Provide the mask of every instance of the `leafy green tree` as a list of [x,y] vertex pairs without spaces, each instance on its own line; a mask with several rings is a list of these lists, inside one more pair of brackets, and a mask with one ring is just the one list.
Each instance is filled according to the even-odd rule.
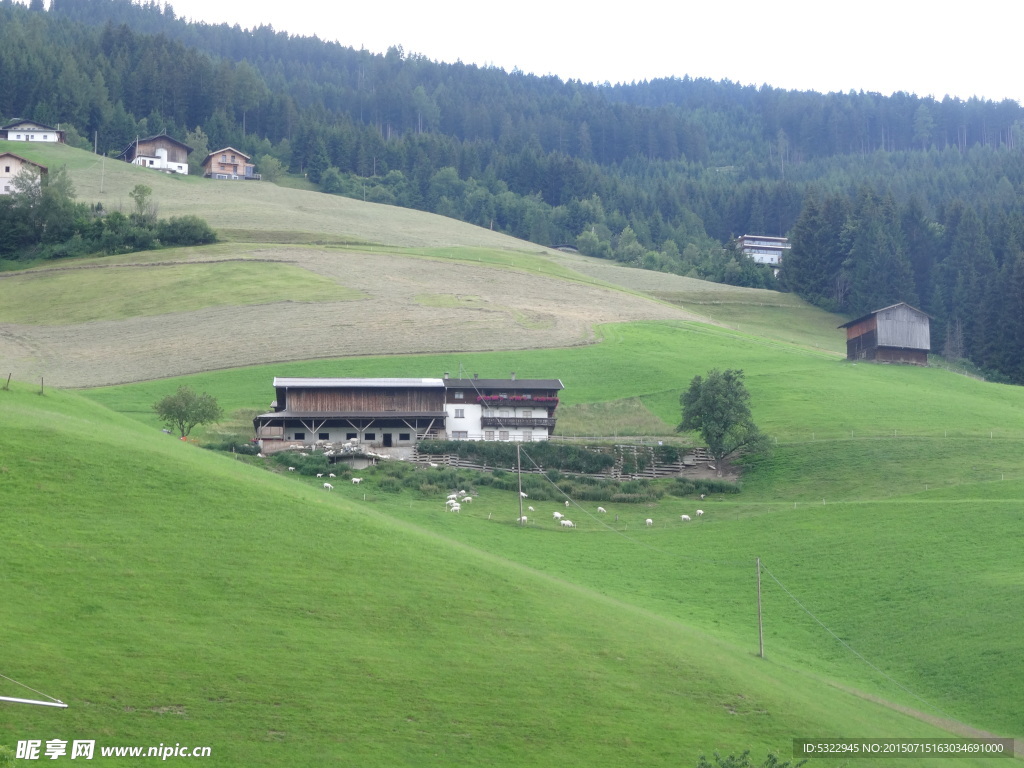
[[743,382],[743,371],[730,369],[723,371],[712,369],[705,377],[695,376],[687,390],[681,394],[682,419],[675,431],[695,431],[699,433],[715,461],[718,474],[722,475],[722,461],[742,449],[757,451],[767,446],[767,440],[753,421],[749,405],[750,396]]
[[278,180],[284,174],[284,165],[278,158],[268,154],[261,154],[256,157],[256,168],[262,180],[273,182]]
[[135,205],[135,217],[140,221],[152,221],[155,217],[155,212],[150,206],[150,202],[153,191],[151,187],[142,184],[138,184],[129,192],[129,196],[133,201]]
[[152,408],[167,427],[177,430],[183,438],[188,436],[195,426],[219,421],[224,412],[213,396],[206,393],[198,394],[189,386],[182,384],[175,393],[165,397],[153,404]]

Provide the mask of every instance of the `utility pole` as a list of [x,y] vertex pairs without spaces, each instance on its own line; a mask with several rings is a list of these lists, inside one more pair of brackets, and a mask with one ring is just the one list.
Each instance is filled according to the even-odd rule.
[[759,655],[763,660],[764,656],[763,631],[762,613],[761,592],[761,576],[760,559],[758,556],[756,560],[757,574],[757,595],[758,617],[759,639]]
[[523,526],[523,498],[521,478],[521,469],[520,446],[517,442],[516,446],[517,450],[517,472],[518,476],[519,518],[518,523]]

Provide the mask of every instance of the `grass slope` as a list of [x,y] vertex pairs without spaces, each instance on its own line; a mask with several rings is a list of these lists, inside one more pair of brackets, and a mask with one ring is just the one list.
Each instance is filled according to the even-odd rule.
[[[404,522],[378,512],[347,487],[331,495],[312,484],[258,470],[155,433],[73,395],[16,388],[0,393],[5,436],[0,463],[0,532],[5,544],[0,622],[5,628],[3,673],[70,702],[66,711],[10,706],[0,709],[0,744],[28,738],[95,738],[100,746],[170,743],[210,745],[217,765],[674,765],[692,764],[700,751],[787,750],[794,734],[939,735],[932,727],[846,694],[777,661],[764,662],[634,601],[625,602],[468,544],[411,516]],[[588,551],[586,537],[548,537],[568,563]],[[509,541],[538,533],[501,526]],[[119,766],[146,762],[117,758]]]

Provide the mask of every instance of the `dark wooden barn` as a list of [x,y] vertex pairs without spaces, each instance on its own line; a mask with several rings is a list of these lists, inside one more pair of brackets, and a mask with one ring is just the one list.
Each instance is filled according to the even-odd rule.
[[927,365],[930,348],[930,319],[927,314],[903,302],[871,312],[840,326],[847,330],[847,359],[852,360],[871,360],[883,362]]

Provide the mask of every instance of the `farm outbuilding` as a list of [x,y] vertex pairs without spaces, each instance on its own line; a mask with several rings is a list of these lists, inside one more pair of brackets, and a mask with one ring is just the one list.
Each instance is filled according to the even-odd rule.
[[514,374],[508,379],[453,379],[446,373],[444,378],[274,378],[275,397],[271,411],[254,417],[255,436],[265,454],[292,447],[323,443],[342,443],[384,451],[389,455],[402,455],[422,440],[434,438],[523,442],[548,439],[555,426],[555,413],[563,383],[556,379],[531,380],[517,379]]
[[903,302],[874,311],[838,327],[847,330],[847,359],[852,360],[872,360],[882,362],[927,365],[930,348],[930,319],[927,314]]

